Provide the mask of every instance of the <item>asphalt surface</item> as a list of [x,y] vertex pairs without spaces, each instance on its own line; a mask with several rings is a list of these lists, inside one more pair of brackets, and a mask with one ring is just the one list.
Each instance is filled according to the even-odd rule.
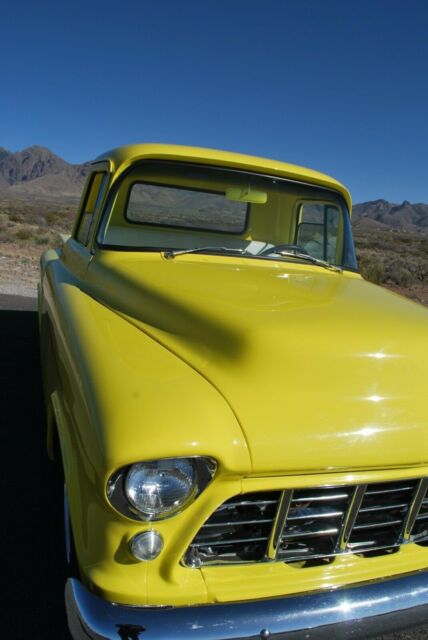
[[[1,637],[16,640],[70,640],[63,605],[63,593],[65,578],[63,550],[62,490],[53,466],[47,459],[45,451],[45,426],[39,363],[37,316],[35,299],[0,294],[0,386],[1,392],[0,427],[0,447],[3,455],[1,519],[2,563],[2,596]],[[416,630],[388,635],[375,640],[428,640],[428,620],[427,626]]]
[[0,414],[0,449],[2,453],[1,531],[2,551],[1,569],[2,581],[2,609],[1,638],[43,640],[69,640],[63,604],[64,574],[61,493],[53,466],[45,455],[45,426],[39,366],[38,332],[35,300],[9,296],[0,296],[0,373],[1,405]]

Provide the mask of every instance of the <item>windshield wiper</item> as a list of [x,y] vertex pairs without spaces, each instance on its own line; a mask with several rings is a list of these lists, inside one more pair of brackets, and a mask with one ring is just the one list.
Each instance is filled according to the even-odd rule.
[[311,263],[339,273],[344,272],[341,268],[328,262],[314,257],[309,254],[296,251],[290,251],[272,248],[270,253],[278,255],[285,257],[293,257],[298,258]]
[[[208,252],[209,253],[223,253],[243,255],[248,255],[257,258],[258,256],[242,248],[221,247],[205,246],[203,247],[199,247],[181,250],[165,250],[163,253],[164,258],[168,259],[172,259],[178,256],[187,254]],[[272,248],[268,253],[279,255],[285,257],[291,257],[298,258],[336,272],[342,273],[342,269],[323,260],[314,257],[306,253],[302,253],[297,251],[288,251],[283,249],[279,249]]]
[[206,246],[204,247],[200,247],[182,250],[167,250],[163,252],[164,258],[168,259],[172,259],[180,255],[203,252],[223,253],[227,253],[243,255],[252,255],[244,249],[240,248],[220,247]]

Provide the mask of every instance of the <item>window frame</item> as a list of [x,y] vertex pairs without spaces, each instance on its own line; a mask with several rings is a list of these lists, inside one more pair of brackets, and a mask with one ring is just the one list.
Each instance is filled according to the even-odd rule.
[[[94,168],[88,175],[82,195],[81,201],[72,234],[73,239],[82,246],[90,249],[93,243],[93,239],[95,235],[95,231],[98,226],[97,222],[98,214],[103,210],[103,206],[107,195],[110,179],[110,173],[108,167],[104,164]],[[102,176],[95,201],[93,212],[87,212],[86,209],[91,193],[92,186],[96,177],[101,174]],[[78,237],[86,214],[92,216],[88,229],[85,243]]]
[[[346,223],[349,227],[355,263],[355,267],[342,265],[341,269],[354,273],[359,273],[358,262],[355,255],[355,245],[353,239],[351,217],[346,201],[342,193],[334,188],[301,180],[289,178],[262,171],[253,171],[225,165],[221,166],[202,162],[186,161],[181,158],[172,160],[159,158],[147,157],[130,163],[120,174],[120,175],[109,184],[96,227],[93,233],[93,246],[100,251],[136,252],[143,253],[157,252],[161,251],[162,247],[127,246],[123,245],[110,244],[104,241],[105,235],[118,192],[124,179],[138,166],[154,162],[164,165],[180,165],[210,169],[226,170],[232,173],[271,179],[284,183],[306,187],[311,187],[325,194],[327,199],[330,193],[335,197],[343,212],[342,221],[343,227]],[[295,224],[297,230],[298,218],[298,207],[302,200],[296,203],[296,211]],[[344,241],[342,249],[342,262],[344,258],[346,246]]]

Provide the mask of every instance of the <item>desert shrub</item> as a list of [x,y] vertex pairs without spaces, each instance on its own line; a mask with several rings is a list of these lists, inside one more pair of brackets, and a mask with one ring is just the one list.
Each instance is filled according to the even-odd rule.
[[373,250],[379,250],[383,251],[387,249],[388,245],[388,240],[390,245],[390,240],[387,236],[387,238],[376,236],[373,237],[365,241],[364,246]]
[[50,225],[58,223],[58,222],[60,219],[60,217],[58,213],[56,212],[50,211],[45,214],[45,216],[46,222]]
[[388,264],[387,275],[387,279],[391,282],[403,286],[407,286],[415,282],[417,278],[411,272],[401,261],[398,261],[389,265]]
[[31,231],[27,229],[20,229],[16,232],[15,236],[17,239],[25,241],[29,240],[33,237]]
[[428,283],[428,259],[424,260],[426,261],[419,261],[416,266],[414,270],[414,274],[415,276],[419,281]]
[[49,228],[45,224],[44,226],[40,225],[35,232],[35,236],[38,237],[42,237],[46,236],[48,237],[52,234],[56,235],[56,231]]
[[0,242],[5,242],[10,241],[10,232],[8,231],[8,227],[14,223],[10,223],[9,218],[6,214],[2,213],[0,215]]
[[4,213],[0,213],[0,228],[4,229],[7,228],[7,227],[9,223],[9,217],[8,215]]
[[44,245],[48,244],[49,240],[49,238],[45,236],[44,236],[36,239],[36,244],[39,245]]
[[383,282],[385,277],[385,268],[383,263],[376,259],[365,256],[360,258],[359,264],[361,275],[367,280],[376,284],[379,284]]
[[422,239],[419,244],[417,248],[417,255],[419,255],[425,259],[428,260],[428,239]]
[[15,213],[11,213],[9,216],[9,217],[11,221],[20,223],[23,222],[23,216],[19,214]]
[[10,235],[7,230],[3,227],[0,227],[0,243],[7,243],[11,241]]

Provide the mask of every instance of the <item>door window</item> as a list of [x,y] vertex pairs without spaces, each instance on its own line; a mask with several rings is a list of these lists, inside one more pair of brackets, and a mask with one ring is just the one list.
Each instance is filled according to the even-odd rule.
[[338,207],[332,204],[316,203],[304,203],[300,205],[296,240],[296,244],[313,257],[333,263],[337,263],[338,236],[341,212]]
[[90,237],[90,233],[95,219],[95,213],[103,199],[107,183],[107,173],[103,172],[91,174],[89,186],[87,190],[84,206],[81,215],[77,231],[76,238],[82,244],[87,245]]

